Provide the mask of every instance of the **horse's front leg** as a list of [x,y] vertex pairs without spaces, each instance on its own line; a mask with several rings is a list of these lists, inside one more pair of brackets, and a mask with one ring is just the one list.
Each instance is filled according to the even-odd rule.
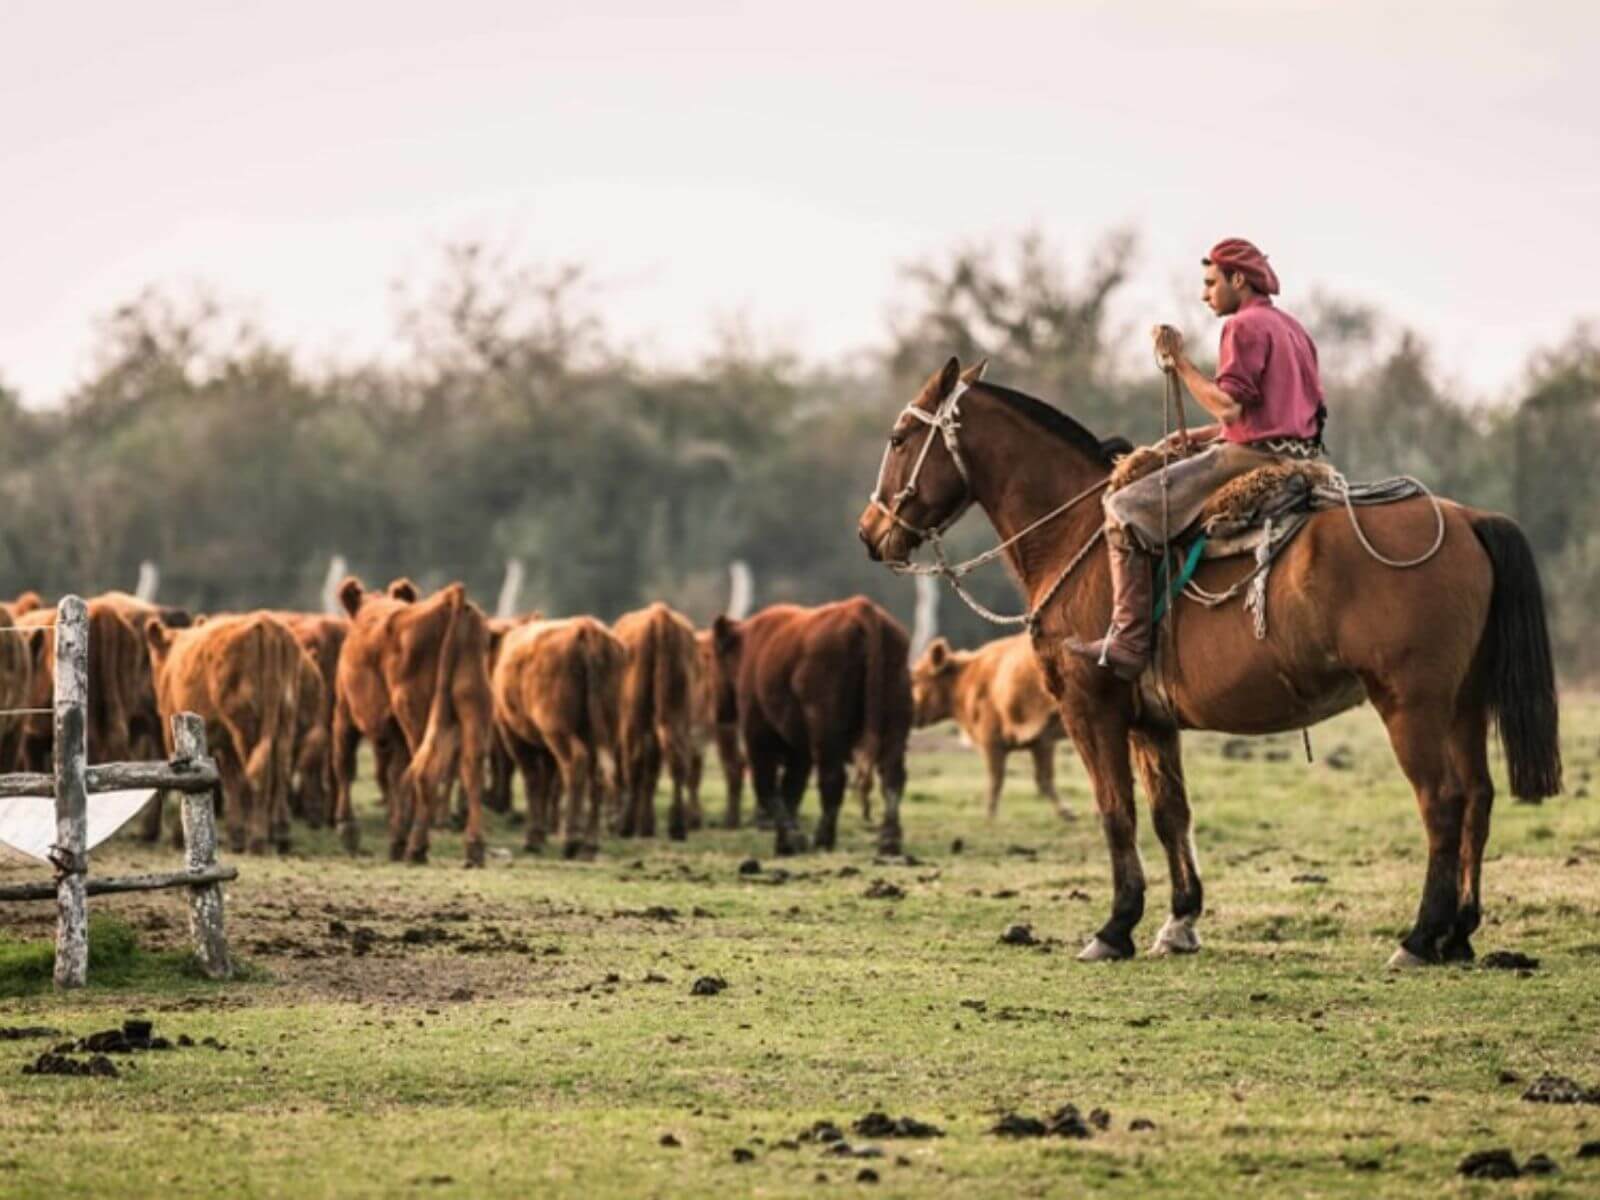
[[1151,946],[1151,955],[1185,954],[1199,951],[1201,942],[1194,928],[1203,906],[1203,889],[1192,841],[1192,819],[1183,774],[1180,740],[1177,729],[1136,729],[1130,733],[1130,750],[1151,810],[1152,822],[1167,854],[1171,891],[1171,913]]
[[1132,932],[1143,916],[1145,885],[1143,867],[1136,841],[1137,829],[1126,715],[1101,697],[1077,704],[1070,697],[1063,705],[1063,719],[1089,774],[1111,858],[1113,882],[1112,915],[1080,953],[1078,961],[1104,961],[1131,958],[1135,952]]

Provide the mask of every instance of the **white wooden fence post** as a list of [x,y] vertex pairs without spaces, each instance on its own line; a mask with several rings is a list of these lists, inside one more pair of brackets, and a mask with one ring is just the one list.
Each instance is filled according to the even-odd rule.
[[915,594],[916,598],[914,622],[909,654],[912,662],[916,662],[928,645],[938,634],[939,585],[932,576],[916,576],[915,581]]
[[[220,881],[189,886],[189,926],[197,958],[204,973],[212,979],[230,978],[234,971],[225,936],[222,885]],[[184,792],[181,805],[187,871],[213,871],[217,865],[217,835],[214,801],[216,790]],[[172,716],[174,759],[179,762],[204,760],[207,751],[203,718],[185,711]]]
[[86,758],[86,714],[88,649],[87,605],[79,596],[67,595],[58,604],[55,637],[54,702],[54,791],[56,815],[56,842],[50,856],[57,872],[56,887],[58,912],[54,982],[59,989],[85,986],[88,972],[86,815],[87,803]]
[[525,575],[524,565],[519,558],[507,559],[505,574],[498,598],[495,615],[501,619],[510,619],[516,616],[519,597]]
[[337,591],[339,585],[348,574],[348,565],[345,558],[340,554],[334,554],[331,558],[321,592],[321,600],[324,613],[332,615],[344,615],[344,610],[338,598]]
[[742,620],[749,615],[754,595],[753,574],[747,563],[742,560],[734,560],[729,566],[730,582],[730,592],[726,612],[728,616],[735,620]]

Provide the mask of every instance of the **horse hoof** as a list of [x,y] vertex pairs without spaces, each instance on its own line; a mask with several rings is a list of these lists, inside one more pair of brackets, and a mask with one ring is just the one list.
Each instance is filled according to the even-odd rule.
[[359,852],[360,846],[359,827],[354,821],[342,823],[339,832],[342,846],[346,853],[353,856]]
[[1061,807],[1057,807],[1055,810],[1059,819],[1067,823],[1075,822],[1078,818],[1076,813],[1069,808]]
[[484,868],[486,857],[485,845],[482,840],[468,842],[466,846],[465,867],[470,868]]
[[1201,948],[1201,942],[1194,928],[1192,918],[1169,917],[1159,932],[1150,950],[1152,956],[1184,955],[1197,953]]
[[1120,961],[1132,957],[1131,953],[1119,950],[1097,936],[1095,936],[1076,957],[1078,962]]
[[1403,946],[1396,950],[1387,963],[1387,970],[1400,970],[1428,966],[1427,961],[1414,954]]

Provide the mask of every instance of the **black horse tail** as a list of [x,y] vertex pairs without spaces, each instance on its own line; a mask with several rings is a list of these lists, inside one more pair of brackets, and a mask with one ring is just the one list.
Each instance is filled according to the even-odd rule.
[[1540,576],[1528,540],[1514,521],[1499,514],[1476,515],[1471,523],[1493,566],[1493,587],[1484,647],[1487,659],[1488,707],[1496,724],[1508,764],[1512,794],[1521,799],[1535,801],[1561,792],[1562,780],[1557,692]]

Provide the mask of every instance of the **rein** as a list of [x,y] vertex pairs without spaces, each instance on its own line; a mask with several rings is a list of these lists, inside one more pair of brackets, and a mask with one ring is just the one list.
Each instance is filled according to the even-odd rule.
[[[1026,626],[1030,633],[1037,633],[1039,616],[1061,589],[1066,580],[1104,537],[1103,524],[1079,549],[1057,575],[1036,604],[1021,614],[1000,614],[988,608],[969,593],[960,582],[964,576],[998,558],[1020,540],[1109,486],[1109,477],[1086,488],[988,550],[959,563],[950,563],[945,554],[942,535],[967,512],[973,502],[970,474],[959,449],[960,401],[971,385],[962,380],[931,414],[913,403],[902,411],[930,428],[905,484],[887,504],[883,499],[883,479],[894,444],[892,438],[886,446],[870,504],[900,528],[932,546],[935,560],[932,564],[886,563],[892,573],[945,578],[960,599],[978,616],[998,626]],[[906,521],[899,512],[906,500],[915,496],[918,477],[934,440],[933,431],[938,431],[963,483],[965,495],[951,516],[934,528],[919,528]]]

